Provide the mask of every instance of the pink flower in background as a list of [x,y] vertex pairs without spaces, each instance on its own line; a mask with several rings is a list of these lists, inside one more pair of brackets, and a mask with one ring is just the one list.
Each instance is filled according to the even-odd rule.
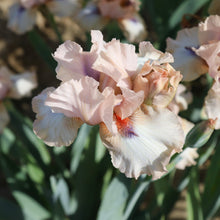
[[[109,42],[104,42],[101,32],[97,31],[92,31],[92,46],[90,51],[83,51],[79,44],[69,41],[61,45],[54,54],[54,57],[58,63],[56,70],[57,76],[62,82],[58,88],[49,88],[44,91],[33,99],[33,109],[36,114],[36,119],[33,126],[37,136],[50,146],[55,146],[70,145],[74,140],[77,135],[78,128],[84,123],[91,125],[100,124],[100,135],[103,143],[109,151],[113,165],[128,177],[133,177],[137,178],[142,174],[152,175],[154,179],[160,178],[166,171],[166,166],[174,153],[181,151],[184,140],[184,136],[182,128],[176,115],[168,110],[167,106],[174,96],[181,77],[180,73],[174,70],[168,63],[164,62],[167,57],[172,57],[155,49],[149,42],[143,42],[140,46],[140,50],[139,54],[135,54],[135,46],[121,43],[115,39]],[[166,100],[163,105],[153,101],[155,99]],[[149,95],[152,101],[148,104]],[[153,88],[156,88],[156,93],[153,92]],[[150,74],[149,78],[146,76]]]
[[214,78],[219,75],[220,59],[220,16],[217,15],[208,17],[204,22],[202,22],[196,27],[189,29],[184,29],[178,32],[176,40],[169,38],[167,40],[167,51],[172,53],[174,57],[174,62],[173,66],[183,74],[183,81],[191,81],[197,78],[201,75],[208,72],[211,77]]
[[98,7],[102,15],[105,17],[116,19],[132,18],[135,13],[139,10],[140,2],[139,0],[99,0],[98,3]]
[[37,17],[38,9],[41,5],[45,4],[51,12],[52,13],[57,16],[71,16],[75,14],[79,9],[79,4],[78,0],[25,0],[19,0],[9,8],[8,28],[12,30],[18,34],[22,34],[33,29],[34,26],[36,22]]
[[36,75],[33,73],[27,72],[20,74],[13,74],[10,70],[5,67],[1,67],[0,70],[0,134],[9,121],[9,116],[3,102],[5,98],[19,99],[23,97],[31,95],[31,90],[32,90],[37,87]]
[[192,28],[187,28],[179,31],[175,40],[171,39],[172,38],[167,38],[167,46],[166,50],[171,53],[174,57],[174,61],[173,66],[176,69],[180,71],[183,76],[183,81],[191,81],[196,79],[202,75],[203,74],[207,73],[208,69],[207,65],[204,60],[200,57],[194,52],[194,48],[198,48],[201,45],[199,41],[198,32],[198,27],[194,27]]
[[216,120],[215,125],[215,129],[220,129],[220,110],[219,112],[220,106],[220,78],[216,78],[216,79],[214,82],[205,99],[204,108],[207,118],[210,119]]
[[92,29],[102,29],[109,21],[113,20],[117,21],[125,36],[129,42],[139,42],[145,39],[147,35],[146,26],[143,20],[138,13],[140,4],[139,0],[100,0],[96,2],[89,2],[79,13],[77,17],[78,22],[84,29],[88,31]]

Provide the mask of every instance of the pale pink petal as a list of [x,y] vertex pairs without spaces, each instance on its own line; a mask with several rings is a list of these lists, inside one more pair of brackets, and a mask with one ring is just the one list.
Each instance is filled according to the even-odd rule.
[[22,5],[15,3],[17,4],[12,5],[9,10],[9,14],[8,25],[7,23],[8,28],[12,30],[18,34],[22,34],[26,32],[31,30],[34,26],[36,21],[36,10],[32,9],[26,9],[21,6]]
[[167,64],[158,65],[158,66],[154,65],[151,67],[148,62],[146,63],[145,63],[139,74],[136,78],[134,82],[134,91],[139,91],[143,90],[145,95],[145,104],[150,105],[152,105],[156,107],[167,107],[168,105],[172,100],[176,92],[179,83],[182,78],[182,76],[179,71],[175,71],[172,67],[172,66],[167,63]]
[[205,111],[209,119],[211,119],[215,120],[217,118],[216,124],[215,125],[215,129],[220,129],[220,80],[218,79],[213,85],[211,89],[210,89],[206,98],[205,99]]
[[7,96],[11,98],[19,99],[23,97],[30,96],[33,89],[35,89],[37,86],[37,82],[36,75],[35,73],[27,72],[26,73],[18,74],[11,74],[11,78],[12,86]]
[[156,65],[159,65],[165,63],[169,63],[174,61],[173,56],[169,53],[168,52],[164,53],[154,48],[154,47],[151,43],[147,41],[148,42],[141,42],[139,45],[139,50],[138,61],[139,69],[141,69],[147,61],[151,61],[149,62],[152,63]]
[[177,163],[175,167],[176,167],[176,169],[184,170],[186,167],[190,167],[191,166],[196,165],[196,163],[195,159],[199,157],[199,154],[197,152],[198,148],[191,148],[187,147],[189,148],[184,149],[182,153],[181,151],[180,158],[180,159]]
[[166,165],[168,164],[171,157],[174,153],[181,151],[183,145],[184,139],[183,131],[175,114],[166,109],[163,109],[156,111],[149,107],[145,109],[145,115],[140,109],[130,117],[122,120],[116,116],[116,122],[118,129],[118,134],[112,135],[102,123],[100,127],[100,135],[104,144],[108,149],[110,153],[113,165],[128,177],[133,177],[137,178],[142,174],[152,175],[154,180],[159,178],[166,173]]
[[209,14],[216,15],[220,15],[220,1],[218,0],[212,0],[211,4],[209,5],[209,9],[208,10]]
[[132,17],[135,12],[138,11],[140,3],[138,0],[125,0],[127,1],[121,0],[110,0],[112,1],[104,0],[99,0],[98,2],[98,6],[102,16],[114,19],[119,19]]
[[121,88],[122,92],[123,99],[122,103],[118,106],[115,107],[115,113],[122,119],[129,117],[133,112],[137,110],[143,102],[144,100],[144,91],[141,91],[137,92],[137,93],[132,90],[125,88]]
[[118,86],[121,87],[127,88],[131,88],[131,77],[132,77],[136,74],[137,62],[137,56],[135,52],[135,47],[132,45],[127,44],[123,44],[118,40],[113,39],[113,40],[105,45],[105,51],[100,51],[100,55],[92,67],[96,70],[104,73],[111,78],[116,81]]
[[84,52],[81,47],[81,46],[74,42],[70,41],[66,41],[58,47],[58,48],[54,54],[54,58],[58,63],[58,65],[56,69],[57,74],[57,78],[63,81],[67,81],[71,79],[75,79],[79,80],[82,77],[87,76],[87,75],[92,77],[97,80],[98,80],[99,76],[99,73],[95,70],[91,68],[96,59],[97,59],[98,55],[95,51],[93,52]]
[[200,76],[201,75],[207,73],[208,68],[207,67],[206,63],[198,56],[197,56],[193,50],[194,48],[198,48],[200,45],[198,37],[198,27],[188,29],[188,28],[182,30],[178,32],[176,39],[177,40],[174,40],[170,38],[167,39],[167,48],[166,50],[172,54],[174,58],[174,62],[172,65],[175,69],[180,71],[183,76],[183,81],[190,81],[194,80]]
[[33,124],[33,129],[36,135],[46,143],[47,145],[52,146],[67,146],[71,144],[73,142],[77,135],[78,128],[81,126],[82,122],[80,119],[74,118],[70,118],[63,115],[65,114],[59,113],[55,113],[51,111],[50,107],[49,107],[45,105],[45,101],[47,97],[47,96],[55,89],[50,87],[50,88],[45,89],[42,93],[34,98],[33,97],[32,104],[33,110],[36,114],[37,112],[36,119]]
[[209,68],[208,72],[211,77],[215,78],[220,76],[220,40],[219,42],[207,44],[206,45],[202,45],[199,49],[195,50],[196,54],[203,58],[206,62],[208,64]]
[[94,30],[99,30],[103,29],[108,22],[108,19],[107,19],[102,16],[101,15],[98,9],[97,5],[92,2],[89,2],[83,9],[78,12],[76,19],[80,26],[81,27],[87,31]]
[[108,86],[102,93],[98,90],[99,83],[92,78],[88,77],[83,77],[79,81],[75,80],[71,80],[64,83],[53,92],[49,96],[46,102],[46,105],[50,106],[54,111],[58,113],[62,113],[68,117],[72,117],[79,118],[83,121],[91,125],[95,125],[101,123],[99,122],[104,122],[112,132],[114,130],[113,125],[113,107],[121,102],[121,98],[114,95],[114,90]]
[[129,42],[131,42],[138,43],[142,41],[147,37],[147,33],[146,26],[143,19],[137,14],[135,14],[134,17],[128,18],[123,19],[119,20],[119,24],[125,36]]
[[75,15],[75,14],[80,8],[79,1],[77,0],[52,0],[47,2],[47,6],[52,13],[57,16],[63,17],[64,16],[70,16]]
[[104,51],[105,49],[106,42],[103,40],[103,36],[101,31],[95,30],[91,30],[91,41],[93,44],[91,48],[91,51],[96,51],[99,55],[100,51]]
[[183,118],[178,116],[179,121],[183,129],[184,135],[186,137],[188,133],[194,126],[195,125],[191,122]]
[[188,103],[189,105],[192,101],[193,97],[191,92],[186,90],[186,88],[183,84],[179,84],[177,88],[176,93],[174,98],[171,102],[168,107],[170,110],[176,114],[178,114],[180,111],[185,110],[188,108]]
[[212,15],[212,16],[207,17],[205,21],[199,24],[199,40],[201,44],[207,44],[211,42],[218,41],[220,40],[220,16],[216,15]]
[[1,101],[0,102],[0,134],[1,134],[3,130],[8,123],[10,119],[9,120],[9,116],[6,109]]

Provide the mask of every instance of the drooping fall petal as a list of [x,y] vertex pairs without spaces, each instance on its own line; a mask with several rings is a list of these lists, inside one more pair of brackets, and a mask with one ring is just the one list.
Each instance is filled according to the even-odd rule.
[[184,139],[183,131],[175,114],[166,109],[161,109],[156,111],[149,107],[145,109],[145,114],[140,110],[136,111],[132,116],[123,120],[117,116],[115,118],[118,130],[118,134],[112,135],[108,130],[104,124],[101,124],[100,129],[100,135],[104,144],[108,149],[110,153],[113,165],[128,177],[133,177],[137,178],[142,174],[152,175],[153,179],[157,179],[166,173],[166,166],[169,162],[171,156],[175,153],[181,151],[183,145]]
[[83,123],[80,119],[76,118],[70,118],[61,113],[54,113],[49,107],[45,105],[45,101],[47,97],[47,96],[55,89],[51,87],[46,89],[45,89],[41,94],[33,98],[32,104],[33,110],[36,114],[37,112],[36,119],[33,125],[33,129],[36,135],[46,143],[47,145],[52,146],[67,146],[71,144],[74,140],[76,138],[78,129],[81,125]]
[[172,65],[175,69],[180,71],[183,76],[183,81],[190,81],[194,80],[200,76],[201,75],[207,73],[208,68],[207,67],[206,63],[195,53],[193,49],[199,47],[200,43],[198,37],[198,27],[193,27],[195,28],[187,28],[179,31],[177,35],[176,40],[174,40],[170,38],[167,39],[167,48],[166,50],[171,53],[174,57],[174,62]]
[[[79,81],[75,80],[71,80],[64,83],[59,86],[55,91],[51,93],[46,101],[46,105],[51,106],[52,110],[58,113],[62,113],[68,117],[80,118],[82,121],[87,123],[91,125],[95,125],[104,122],[112,132],[114,130],[113,119],[113,110],[114,106],[115,106],[121,102],[121,98],[114,95],[114,90],[108,87],[101,93],[98,89],[99,83],[91,77],[85,77],[80,79]],[[111,107],[109,110],[109,105]]]

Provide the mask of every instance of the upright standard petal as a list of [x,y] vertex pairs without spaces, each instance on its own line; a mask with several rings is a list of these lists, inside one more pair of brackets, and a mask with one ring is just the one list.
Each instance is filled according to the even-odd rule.
[[105,45],[105,50],[100,52],[100,56],[98,58],[95,62],[93,66],[94,69],[103,73],[104,73],[110,77],[115,81],[116,81],[118,86],[121,87],[127,88],[131,88],[131,78],[135,76],[136,75],[137,63],[137,56],[135,52],[135,47],[132,45],[120,43],[120,41],[115,39],[113,39],[113,40]]
[[116,115],[115,118],[118,130],[118,134],[114,135],[110,133],[104,124],[100,124],[100,135],[104,144],[108,149],[110,153],[113,165],[128,177],[133,177],[137,178],[142,174],[152,175],[154,180],[159,178],[166,173],[166,165],[168,164],[171,157],[174,153],[181,151],[184,141],[184,136],[183,131],[175,114],[166,109],[154,110],[150,107],[145,108],[145,113],[138,109],[132,116],[123,120]]
[[18,34],[22,34],[26,32],[31,30],[34,26],[36,19],[36,10],[34,9],[26,9],[19,4],[17,3],[10,7],[9,12],[8,28],[12,30]]
[[58,63],[58,65],[56,69],[57,74],[57,78],[61,80],[62,81],[67,81],[73,79],[79,80],[82,77],[86,76],[90,76],[97,80],[98,80],[99,76],[99,72],[91,68],[93,64],[99,55],[95,52],[97,51],[88,52],[84,52],[81,47],[81,46],[74,42],[70,41],[66,41],[58,47],[58,48],[54,54],[54,58]]
[[[114,95],[114,90],[108,87],[101,93],[98,89],[99,83],[91,77],[86,76],[78,81],[76,80],[71,80],[64,83],[53,92],[49,96],[45,104],[49,106],[53,109],[52,110],[58,113],[62,113],[68,117],[80,118],[82,121],[91,125],[95,125],[104,122],[112,132],[114,130],[113,125],[113,108],[121,102],[121,98]],[[112,107],[109,109],[110,105]]]
[[138,65],[138,69],[141,69],[147,61],[151,64],[159,65],[165,63],[171,63],[174,61],[173,56],[169,53],[168,52],[164,53],[154,48],[154,47],[150,42],[146,41],[139,43]]
[[220,16],[216,15],[212,15],[212,16],[207,17],[205,21],[200,23],[199,26],[199,30],[198,34],[200,43],[202,44],[206,44],[218,41],[220,41]]
[[167,48],[166,50],[172,54],[174,58],[174,62],[172,65],[175,69],[180,71],[183,76],[183,81],[190,81],[194,80],[200,76],[201,75],[207,73],[208,68],[204,60],[199,57],[194,51],[193,49],[199,47],[200,45],[198,37],[198,29],[199,28],[196,27],[192,28],[187,28],[182,30],[178,32],[176,39],[177,40],[174,40],[170,38],[167,39]]
[[1,134],[3,130],[8,123],[10,119],[9,120],[9,116],[5,107],[3,103],[0,101],[0,134]]
[[150,66],[148,62],[147,61],[136,78],[134,82],[134,91],[139,91],[143,90],[145,94],[145,104],[150,105],[152,105],[156,107],[167,107],[172,100],[176,92],[179,83],[182,78],[182,76],[179,71],[175,71],[172,67],[172,66],[167,63],[168,64],[156,65]]
[[213,119],[213,120],[217,119],[215,126],[215,129],[220,129],[220,79],[218,78],[215,82],[212,87],[209,91],[207,97],[205,99],[205,111],[209,119]]
[[196,54],[203,58],[206,62],[208,65],[208,72],[211,77],[215,78],[220,76],[220,41],[217,42],[203,45],[199,48],[200,49],[195,50]]
[[51,146],[67,146],[71,144],[75,139],[77,135],[78,128],[80,127],[83,122],[80,119],[76,118],[70,118],[61,113],[54,113],[49,107],[45,105],[45,101],[48,95],[53,91],[54,91],[54,88],[50,87],[50,88],[45,89],[41,94],[33,98],[32,103],[33,111],[37,114],[33,126],[34,133],[48,145]]
[[11,74],[10,78],[12,83],[12,86],[7,96],[11,98],[19,99],[26,96],[30,96],[31,95],[31,91],[37,87],[37,83],[36,74],[34,73],[28,72],[24,72],[26,73],[18,74]]

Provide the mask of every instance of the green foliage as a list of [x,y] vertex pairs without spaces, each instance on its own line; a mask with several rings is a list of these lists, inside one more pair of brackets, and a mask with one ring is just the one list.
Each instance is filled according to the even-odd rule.
[[[204,126],[205,122],[201,122],[201,107],[207,91],[200,94],[201,98],[197,99],[190,105],[190,109],[182,113],[184,117],[196,123],[194,127],[187,136],[184,148],[190,147],[198,148],[199,157],[196,166],[187,168],[182,171],[176,171],[175,166],[180,158],[178,154],[172,158],[166,175],[159,180],[154,181],[148,176],[143,175],[137,180],[130,179],[121,174],[112,166],[109,155],[101,141],[97,126],[93,127],[85,124],[80,128],[75,142],[69,147],[52,148],[45,145],[32,131],[32,120],[17,109],[10,102],[6,103],[11,119],[10,123],[0,136],[0,166],[1,188],[7,192],[0,197],[0,220],[46,220],[51,219],[55,220],[90,219],[104,220],[149,219],[168,219],[180,196],[185,192],[187,204],[187,219],[210,219],[219,214],[220,206],[220,143],[219,132],[209,127]],[[201,16],[207,9],[209,0],[184,0],[180,1],[172,0],[168,1],[154,0],[142,0],[141,13],[143,17],[148,23],[149,33],[151,31],[150,40],[161,49],[165,49],[165,40],[167,36],[175,36],[181,25],[183,15],[201,12]],[[57,64],[51,56],[51,49],[36,28],[28,33],[28,38],[38,54],[54,71]],[[104,30],[105,40],[110,40],[114,37],[121,38],[122,41],[126,41],[116,22],[112,22]],[[57,36],[58,41],[62,41],[62,37],[52,15],[46,13],[47,9],[43,8],[44,12]],[[211,86],[212,81],[206,79],[207,88]],[[89,37],[84,48],[90,47]]]

